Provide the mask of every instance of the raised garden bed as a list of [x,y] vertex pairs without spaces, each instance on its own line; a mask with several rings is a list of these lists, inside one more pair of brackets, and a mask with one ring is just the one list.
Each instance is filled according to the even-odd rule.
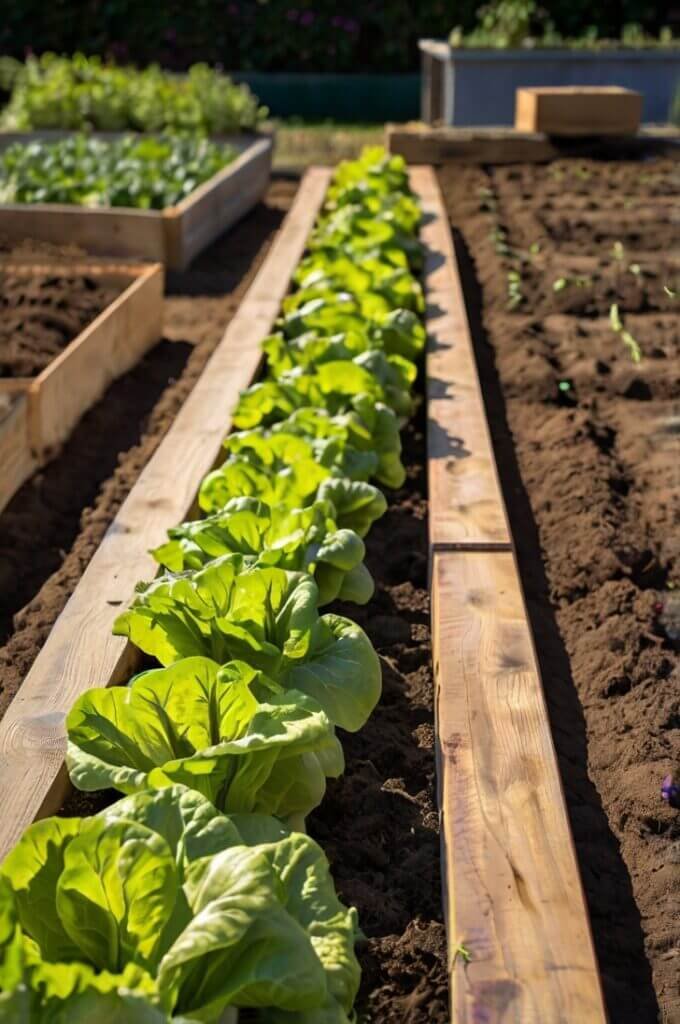
[[0,511],[27,477],[65,441],[84,412],[100,397],[111,382],[131,368],[160,338],[162,327],[163,274],[160,265],[145,266],[43,261],[38,258],[31,261],[0,260],[3,314],[3,335],[0,350],[0,397],[4,402],[4,414],[0,422],[0,441],[5,469],[0,488]]
[[[243,134],[214,140],[237,150],[237,157],[179,202],[162,210],[119,207],[91,207],[52,203],[0,203],[0,232],[11,240],[33,238],[59,244],[76,244],[93,254],[158,261],[175,270],[182,270],[206,247],[248,212],[263,195],[270,177],[273,142],[273,136]],[[56,140],[68,137],[69,133],[56,132],[2,133],[0,137],[0,152],[15,143],[28,144],[32,140]],[[121,137],[114,133],[95,133],[95,138],[114,139]]]
[[680,835],[677,811],[661,799],[662,778],[678,768],[678,517],[680,513],[677,432],[678,361],[677,328],[678,265],[673,252],[671,208],[677,167],[670,161],[606,162],[563,160],[540,166],[444,168],[439,176],[455,229],[488,415],[534,633],[609,1014],[617,1024],[675,1020],[678,1014],[677,960],[680,878],[677,850]]
[[[551,1006],[561,1013],[584,1012],[588,1020],[600,1020],[598,984],[543,703],[482,410],[452,248],[432,171],[418,170],[411,179],[424,204],[428,314],[432,338],[428,364],[430,482],[439,479],[428,546],[425,533],[423,418],[413,423],[407,435],[407,477],[373,554],[379,587],[373,606],[349,613],[367,625],[381,653],[386,677],[385,702],[370,727],[347,743],[348,772],[329,789],[329,802],[310,818],[310,830],[326,843],[338,873],[340,897],[359,905],[370,939],[363,956],[367,970],[360,1007],[373,1021],[408,1012],[411,1022],[449,1020],[436,860],[437,815],[432,802],[434,747],[439,753],[449,935],[448,961],[457,1020],[484,1014],[498,1020],[508,1006]],[[310,172],[283,231],[207,370],[119,513],[0,725],[1,786],[11,844],[24,824],[59,807],[65,794],[63,716],[76,694],[96,680],[114,684],[126,680],[140,653],[108,631],[139,575],[154,575],[146,547],[192,508],[198,482],[218,454],[227,410],[260,365],[260,339],[270,327],[328,183],[328,171]],[[434,571],[438,738],[431,724],[432,680],[425,581],[428,558]],[[367,836],[338,832],[337,821],[359,812]],[[95,810],[102,798],[77,797],[66,804],[67,814]],[[508,707],[503,716],[478,701],[491,688]],[[493,895],[478,921],[476,885],[493,887]],[[464,689],[454,689],[461,669],[456,653],[463,638]],[[477,815],[474,797],[482,773],[484,817]],[[502,832],[487,824],[496,814],[509,823]],[[469,732],[457,723],[473,715]],[[394,557],[396,537],[404,557]],[[503,786],[494,773],[507,773]]]

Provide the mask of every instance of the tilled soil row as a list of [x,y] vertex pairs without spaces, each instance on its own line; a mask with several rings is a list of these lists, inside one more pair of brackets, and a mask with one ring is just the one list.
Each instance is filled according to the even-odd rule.
[[[586,304],[569,305],[538,268],[534,279],[543,281],[538,299],[521,278],[521,299],[513,303],[506,284],[512,257],[527,245],[526,221],[551,226],[539,244],[547,268],[555,266],[578,240],[583,259],[610,269],[614,243],[621,239],[627,267],[645,261],[651,282],[663,279],[668,263],[665,232],[647,236],[645,225],[662,223],[666,213],[670,167],[663,163],[614,165],[561,161],[559,166],[443,171],[442,181],[463,264],[485,397],[535,635],[611,1019],[619,1024],[648,1021],[680,1022],[680,824],[677,811],[662,803],[659,784],[666,773],[679,768],[680,706],[678,657],[680,477],[677,432],[679,387],[677,326],[662,302],[639,301],[633,315],[613,276],[609,293],[592,288]],[[641,346],[642,358],[637,364],[609,317],[611,303],[618,301],[625,327]],[[636,237],[620,213],[626,196],[645,213]],[[575,215],[574,197],[587,200],[588,216]],[[566,212],[558,230],[552,211],[558,202]]]

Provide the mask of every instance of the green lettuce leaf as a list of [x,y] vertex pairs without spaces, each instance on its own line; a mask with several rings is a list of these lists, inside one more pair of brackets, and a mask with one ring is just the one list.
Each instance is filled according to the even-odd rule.
[[166,666],[183,658],[201,654],[221,664],[242,659],[287,689],[297,689],[316,699],[333,723],[351,731],[362,728],[380,695],[381,677],[378,657],[362,628],[341,616],[318,614],[318,587],[310,575],[273,568],[247,567],[238,554],[219,557],[200,571],[157,578],[140,591],[130,608],[118,617],[113,629]]
[[[328,508],[329,514],[339,528],[353,530],[361,537],[365,536],[373,522],[385,513],[387,504],[383,494],[374,486],[362,481],[333,476],[330,471],[309,460],[301,460],[277,472],[269,467],[257,466],[245,457],[232,456],[222,465],[204,478],[199,491],[199,507],[207,513],[216,513],[224,509],[232,500],[244,497],[258,498],[269,506],[290,510],[308,507],[320,501],[330,502]],[[397,470],[390,458],[386,458],[386,463],[392,467],[393,477],[397,478]],[[363,510],[361,516],[357,515],[358,508]],[[335,497],[331,503],[330,494]]]
[[[248,814],[238,818],[249,825],[250,835],[243,835],[236,820],[222,815],[204,797],[179,785],[156,792],[147,791],[128,797],[90,819],[47,819],[30,827],[0,868],[0,1022],[52,1024],[164,1024],[194,1021],[216,1024],[227,1006],[281,1010],[295,1019],[310,1019],[335,1003],[350,1011],[358,968],[352,948],[357,934],[355,913],[338,902],[322,852],[309,837],[290,832],[274,819]],[[62,962],[41,946],[41,938],[70,934],[78,952]],[[40,892],[39,907],[17,896],[17,890]],[[43,915],[50,914],[57,922],[46,928]]]
[[340,775],[344,767],[342,751],[327,717],[311,698],[291,690],[283,694],[272,692],[266,702],[255,695],[275,690],[273,684],[243,662],[231,662],[222,667],[204,657],[182,659],[166,669],[148,671],[134,678],[127,687],[92,689],[79,697],[67,718],[68,746],[67,763],[72,781],[79,789],[89,791],[112,787],[128,793],[180,783],[199,791],[220,809],[229,812],[256,811],[299,822],[323,799],[326,775]]
[[363,563],[365,549],[362,539],[352,530],[337,528],[331,514],[332,508],[328,502],[316,502],[306,508],[289,510],[283,506],[272,507],[254,498],[231,499],[222,510],[204,519],[185,523],[168,531],[169,541],[152,552],[157,561],[172,572],[201,568],[213,559],[229,553],[251,556],[260,566],[269,565],[292,571],[312,573],[319,588],[319,605],[337,599],[364,604],[371,598],[374,588],[372,577]]

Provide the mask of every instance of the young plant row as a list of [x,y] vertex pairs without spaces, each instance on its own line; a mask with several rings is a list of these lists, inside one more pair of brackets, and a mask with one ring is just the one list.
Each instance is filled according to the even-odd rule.
[[0,129],[4,131],[67,130],[124,131],[219,135],[255,130],[268,113],[246,85],[238,85],[217,69],[204,64],[194,64],[184,76],[169,72],[154,64],[141,69],[130,66],[119,66],[113,61],[77,53],[70,57],[45,52],[39,57],[28,56],[24,64],[6,57],[0,58],[0,87],[11,92],[10,102],[0,116]]
[[0,203],[57,203],[96,207],[121,207],[145,209],[163,209],[177,204],[239,156],[234,146],[214,143],[202,137],[171,135],[144,137],[129,135],[114,139],[94,138],[82,133],[56,141],[15,142],[0,154]]
[[375,481],[397,488],[404,482],[399,429],[414,407],[411,391],[425,338],[417,236],[420,214],[401,159],[370,148],[357,161],[339,165],[274,334],[265,340],[266,377],[241,394],[223,461],[201,484],[199,502],[205,518],[179,525],[154,552],[162,574],[142,585],[113,628],[158,664],[121,686],[91,689],[78,699],[67,718],[68,768],[75,787],[87,791],[115,789],[125,797],[89,819],[52,818],[33,824],[0,868],[0,1021],[84,1022],[104,1018],[108,1024],[218,1022],[227,1007],[251,1008],[261,1024],[349,1024],[361,974],[353,947],[359,935],[356,912],[339,903],[322,849],[304,833],[304,818],[323,798],[327,781],[345,770],[340,731],[362,728],[381,695],[379,659],[364,631],[349,618],[323,610],[335,598],[364,604],[374,591],[362,540],[387,504]]

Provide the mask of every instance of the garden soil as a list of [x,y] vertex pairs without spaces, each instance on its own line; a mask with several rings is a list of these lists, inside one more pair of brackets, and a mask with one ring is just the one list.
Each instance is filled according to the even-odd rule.
[[609,1012],[614,1024],[680,1024],[680,813],[661,799],[660,786],[667,772],[680,776],[680,376],[680,240],[677,223],[678,164],[662,161],[619,163],[565,160],[548,165],[443,169],[440,178],[456,236],[486,404],[537,647]]
[[[121,293],[121,287],[101,282],[92,275],[70,272],[63,264],[64,257],[73,251],[44,246],[45,257],[56,262],[62,261],[62,270],[48,274],[25,274],[0,265],[0,378],[35,378],[85,328]],[[3,252],[0,244],[0,254],[4,260],[20,259],[22,254],[29,255],[26,246]],[[40,251],[35,244],[30,251],[33,256]]]

